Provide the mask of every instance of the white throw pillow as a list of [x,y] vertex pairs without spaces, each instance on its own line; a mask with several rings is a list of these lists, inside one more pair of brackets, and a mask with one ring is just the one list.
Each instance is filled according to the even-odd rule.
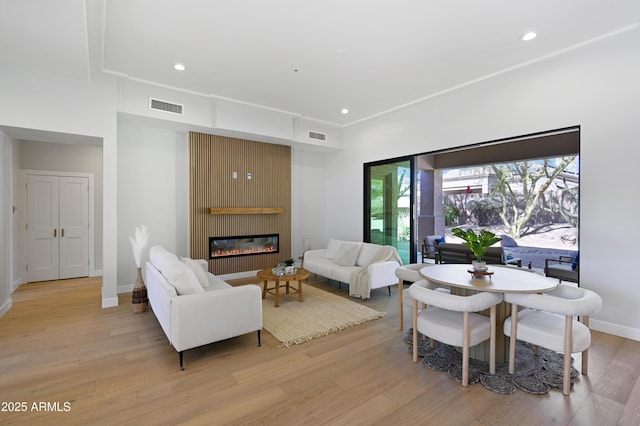
[[327,247],[325,251],[325,258],[328,259],[334,259],[337,257],[338,253],[339,250],[343,242],[344,241],[334,239],[330,239],[328,243]]
[[334,260],[334,263],[341,266],[355,266],[360,252],[361,243],[357,243],[343,242],[340,247],[336,256]]
[[196,277],[203,288],[206,289],[209,287],[209,281],[206,272],[200,262],[190,258],[184,257],[180,259],[187,267],[193,271]]
[[361,266],[368,266],[371,262],[376,256],[381,247],[380,245],[369,243],[363,243],[356,265]]
[[175,288],[178,295],[203,293],[204,290],[194,272],[185,264],[176,259],[176,261],[165,264],[163,269],[160,271],[171,285]]
[[157,245],[150,248],[149,259],[152,264],[161,272],[165,265],[172,262],[179,261],[175,254],[168,251],[162,246]]

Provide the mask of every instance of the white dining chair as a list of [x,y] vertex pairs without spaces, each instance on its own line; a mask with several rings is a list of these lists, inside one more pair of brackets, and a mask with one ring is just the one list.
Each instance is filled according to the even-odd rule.
[[[433,266],[433,264],[427,264],[422,263],[418,264],[409,264],[398,267],[395,272],[396,276],[401,280],[403,285],[407,283],[414,283],[425,279],[424,278],[419,271],[424,268]],[[410,294],[409,288],[403,290],[403,305],[412,309],[413,303],[413,299]],[[450,292],[450,288],[434,283],[430,283],[430,288],[435,289],[440,292]],[[419,308],[422,309],[424,305]]]
[[[461,296],[440,292],[432,288],[432,284],[426,280],[422,280],[413,284],[408,288],[413,299],[413,362],[417,362],[418,354],[418,331],[434,340],[453,346],[462,347],[462,385],[467,387],[469,376],[469,348],[490,339],[490,374],[495,374],[496,307],[503,299],[503,295],[499,293],[479,292],[469,296]],[[476,313],[490,308],[490,317]],[[422,303],[427,306],[419,312],[418,303]]]
[[[542,294],[531,294],[505,293],[505,301],[512,304],[511,316],[506,319],[503,327],[505,335],[510,336],[509,363],[509,373],[513,375],[515,368],[515,359],[516,341],[520,340],[564,354],[563,375],[563,394],[570,395],[571,354],[582,352],[582,374],[586,375],[588,371],[588,350],[591,340],[591,334],[588,326],[589,316],[600,310],[602,306],[602,298],[594,292],[587,289],[565,285],[559,285],[556,289]],[[576,316],[582,316],[582,322],[577,321]],[[519,306],[527,308],[519,311]]]

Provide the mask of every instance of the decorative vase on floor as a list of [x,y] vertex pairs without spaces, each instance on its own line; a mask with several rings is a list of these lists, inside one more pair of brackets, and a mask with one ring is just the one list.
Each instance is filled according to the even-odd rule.
[[147,291],[146,287],[142,278],[141,268],[137,268],[137,276],[132,293],[132,305],[134,313],[142,313],[146,311],[148,302]]
[[137,269],[137,276],[132,293],[132,304],[134,313],[141,313],[146,311],[148,300],[146,287],[142,278],[141,269],[141,253],[143,249],[147,244],[149,239],[149,235],[145,226],[141,225],[136,227],[134,237],[130,237],[130,241],[133,249],[134,259]]

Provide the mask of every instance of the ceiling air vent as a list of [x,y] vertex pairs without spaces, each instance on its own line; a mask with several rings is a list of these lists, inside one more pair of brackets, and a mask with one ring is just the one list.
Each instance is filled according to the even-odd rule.
[[323,133],[311,131],[309,131],[308,134],[308,136],[310,139],[322,141],[326,141],[326,139],[327,135]]
[[183,113],[183,105],[176,104],[156,99],[150,98],[150,109],[155,110],[167,112],[182,115]]

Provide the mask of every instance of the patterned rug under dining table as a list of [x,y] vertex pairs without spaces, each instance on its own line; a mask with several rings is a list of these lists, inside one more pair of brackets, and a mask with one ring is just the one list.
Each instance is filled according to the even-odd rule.
[[[491,275],[475,276],[468,272],[471,266],[464,264],[438,264],[428,266],[420,270],[421,275],[428,280],[451,288],[451,294],[466,296],[478,291],[499,292],[537,293],[549,291],[557,287],[558,283],[557,279],[548,278],[532,270],[510,266],[490,265],[490,271],[495,272]],[[509,357],[509,338],[503,334],[503,322],[511,313],[511,304],[502,301],[496,308],[496,362],[507,362]],[[470,348],[470,356],[476,359],[489,360],[490,352],[489,340]],[[489,316],[489,309],[480,313]]]

